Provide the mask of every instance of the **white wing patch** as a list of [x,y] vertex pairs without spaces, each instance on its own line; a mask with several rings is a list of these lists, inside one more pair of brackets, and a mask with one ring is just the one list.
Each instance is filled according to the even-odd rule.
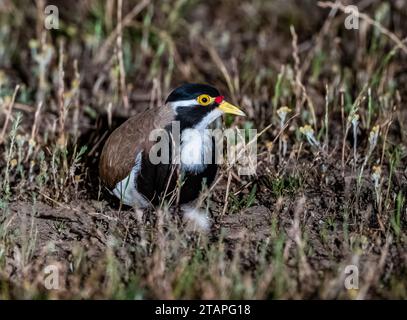
[[151,205],[149,202],[142,194],[140,194],[137,190],[136,180],[137,176],[140,171],[141,167],[141,157],[142,153],[140,152],[136,157],[135,164],[131,171],[129,175],[121,181],[117,183],[115,187],[112,192],[119,199],[120,199],[123,204],[130,206],[135,206],[141,208],[145,208]]

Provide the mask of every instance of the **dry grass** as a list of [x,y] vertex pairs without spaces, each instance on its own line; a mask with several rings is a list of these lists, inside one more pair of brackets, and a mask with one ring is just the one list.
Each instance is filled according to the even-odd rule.
[[[361,13],[359,31],[344,28],[344,7],[313,1],[208,1],[186,0],[160,1],[53,1],[59,7],[60,29],[49,31],[43,25],[45,0],[32,2],[4,0],[0,4],[0,298],[225,298],[264,299],[339,298],[344,299],[407,298],[407,195],[406,64],[407,10],[403,1],[348,1],[343,4],[357,4]],[[97,176],[98,154],[108,133],[129,116],[149,107],[161,104],[169,90],[185,81],[213,83],[245,109],[248,119],[225,118],[225,124],[264,131],[258,141],[258,168],[255,176],[238,176],[233,168],[223,167],[215,185],[203,195],[202,204],[213,222],[209,233],[200,233],[189,228],[172,208],[142,211],[117,207],[104,193]],[[60,290],[47,290],[44,286],[44,268],[52,263],[59,269]],[[351,264],[359,267],[359,290],[346,290],[344,268]]]

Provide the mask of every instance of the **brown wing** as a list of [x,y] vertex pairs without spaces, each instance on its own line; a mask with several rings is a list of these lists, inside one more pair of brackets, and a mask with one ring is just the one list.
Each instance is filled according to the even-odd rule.
[[166,106],[158,109],[150,109],[130,118],[115,130],[108,138],[103,148],[99,164],[99,173],[103,182],[107,187],[112,188],[120,181],[128,175],[135,164],[136,155],[141,151],[148,152],[149,144],[148,138],[151,131],[156,128],[164,128],[166,124],[170,123],[173,119],[174,115],[171,108]]

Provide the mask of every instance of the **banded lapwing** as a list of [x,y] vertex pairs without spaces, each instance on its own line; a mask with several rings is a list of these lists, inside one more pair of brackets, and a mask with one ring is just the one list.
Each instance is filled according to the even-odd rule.
[[[209,85],[201,84],[184,84],[170,93],[163,106],[156,108],[149,109],[130,118],[120,126],[110,135],[105,144],[100,158],[99,169],[101,180],[110,191],[126,205],[143,208],[160,203],[164,195],[172,195],[177,185],[180,185],[179,194],[176,198],[179,204],[187,203],[197,198],[203,186],[209,186],[213,183],[218,167],[213,158],[215,147],[213,137],[206,133],[210,127],[219,127],[221,116],[226,113],[243,116],[245,115],[239,108],[225,101],[217,89]],[[157,161],[152,158],[152,154],[160,156],[160,151],[155,150],[157,141],[151,141],[151,133],[154,129],[170,133],[168,140],[160,141],[160,147],[167,144],[169,157],[168,161]],[[175,162],[174,149],[176,145],[174,128],[179,128],[179,161]]]

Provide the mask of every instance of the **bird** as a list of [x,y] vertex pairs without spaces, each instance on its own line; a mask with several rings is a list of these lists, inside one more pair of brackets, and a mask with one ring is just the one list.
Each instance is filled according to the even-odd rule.
[[[207,129],[220,128],[222,115],[229,114],[240,116],[246,116],[241,109],[226,101],[217,89],[209,84],[186,83],[171,91],[167,98],[162,106],[148,109],[131,117],[111,133],[103,147],[99,163],[99,175],[104,186],[125,205],[140,208],[145,208],[157,205],[164,199],[174,198],[175,190],[180,186],[177,204],[191,203],[198,198],[203,188],[212,184],[217,174],[218,167],[214,158],[214,152],[215,142],[213,136],[208,136]],[[158,143],[162,146],[166,146],[166,150],[156,150],[158,141],[151,141],[151,132],[169,133],[167,138],[162,138]],[[174,128],[178,128],[179,148],[179,158],[173,150],[177,147],[173,140],[176,133]],[[168,161],[155,161],[153,156],[154,152],[156,157],[167,155]]]

